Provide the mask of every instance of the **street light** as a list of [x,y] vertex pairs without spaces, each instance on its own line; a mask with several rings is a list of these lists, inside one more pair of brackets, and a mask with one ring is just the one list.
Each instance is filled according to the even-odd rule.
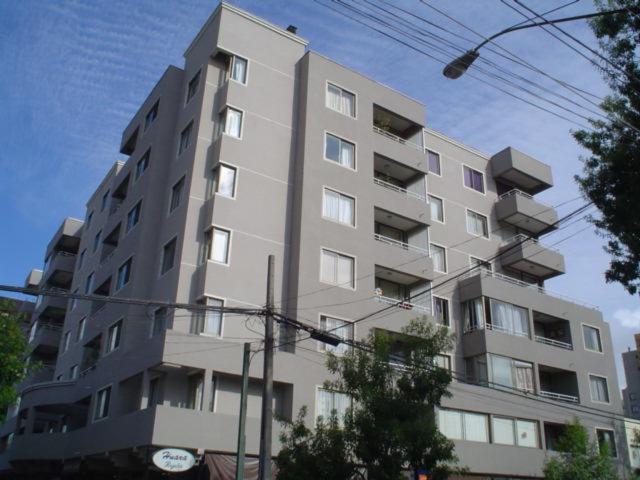
[[469,50],[446,65],[442,72],[444,76],[450,79],[456,79],[462,76],[479,56],[479,49],[494,39],[504,34],[519,30],[552,24],[572,21],[626,12],[628,9],[613,10],[582,15],[549,20],[524,25],[518,24],[503,30],[487,38],[473,49]]

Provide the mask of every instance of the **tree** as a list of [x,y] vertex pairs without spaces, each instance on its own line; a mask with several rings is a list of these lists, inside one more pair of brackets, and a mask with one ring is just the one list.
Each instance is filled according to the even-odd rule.
[[577,479],[618,480],[618,474],[611,460],[608,446],[604,444],[601,449],[596,443],[589,440],[588,433],[576,417],[572,422],[566,424],[564,434],[560,437],[556,448],[559,453],[558,457],[551,458],[547,463],[544,470],[545,480],[573,480]]
[[601,105],[609,120],[590,120],[593,131],[581,130],[572,133],[580,145],[591,152],[589,157],[583,159],[583,175],[575,177],[583,194],[599,209],[599,216],[590,218],[600,235],[608,241],[605,249],[612,257],[605,275],[607,282],[620,282],[630,294],[640,293],[640,211],[637,207],[637,201],[640,195],[640,103],[640,68],[638,64],[638,52],[640,48],[640,5],[637,0],[596,0],[599,10],[627,8],[628,12],[598,17],[591,22],[591,27],[598,40],[602,53],[615,67],[603,62],[600,69],[612,92]]
[[[344,418],[343,437],[337,438],[344,444],[343,455],[337,462],[343,465],[361,464],[370,480],[403,480],[406,469],[424,469],[432,472],[435,479],[444,479],[452,472],[463,470],[455,468],[454,444],[440,433],[437,426],[435,407],[439,406],[442,397],[449,396],[448,387],[452,378],[449,370],[437,367],[435,362],[440,353],[451,348],[453,339],[446,328],[433,326],[425,319],[412,320],[401,334],[377,330],[370,333],[362,348],[354,348],[341,356],[329,354],[327,366],[336,379],[325,384],[327,388],[347,394],[353,402]],[[297,471],[300,476],[287,476],[290,469],[280,461],[278,480],[301,478],[354,478],[355,472],[349,477],[318,477],[313,469]],[[295,448],[289,436],[281,456],[303,458],[311,449]],[[326,427],[322,422],[314,433],[302,430],[304,439],[327,436]],[[309,467],[314,467],[313,461],[307,461]],[[331,452],[338,447],[333,442]],[[308,439],[302,446],[308,445]]]
[[28,346],[26,337],[20,326],[25,317],[17,312],[15,301],[3,298],[0,302],[0,414],[0,421],[4,420],[4,417],[7,407],[13,404],[16,398],[15,384],[23,379],[26,375],[25,362]]

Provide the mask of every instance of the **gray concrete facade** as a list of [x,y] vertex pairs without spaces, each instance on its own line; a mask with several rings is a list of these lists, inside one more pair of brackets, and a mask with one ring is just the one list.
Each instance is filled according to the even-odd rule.
[[[48,245],[44,273],[29,276],[42,287],[104,296],[254,308],[264,305],[268,254],[276,255],[276,308],[289,316],[321,328],[339,324],[343,335],[362,340],[373,329],[397,331],[418,315],[446,325],[457,337],[453,351],[443,353],[456,378],[439,414],[442,429],[454,439],[458,456],[474,478],[539,478],[563,423],[578,415],[596,440],[599,431],[612,431],[621,460],[625,428],[613,419],[621,410],[609,327],[598,310],[553,294],[544,288],[544,280],[565,272],[564,257],[536,237],[557,227],[558,213],[532,196],[553,185],[550,167],[510,147],[490,157],[425,127],[425,105],[312,51],[300,36],[224,3],[219,6],[185,52],[184,68],[169,67],[124,130],[119,151],[129,158],[114,165],[86,204],[85,221],[65,220]],[[25,475],[116,471],[134,478],[148,468],[149,452],[164,446],[184,448],[196,454],[235,454],[243,342],[260,342],[263,323],[237,314],[203,315],[176,308],[167,312],[149,307],[43,296],[36,304],[30,341],[46,369],[20,387],[22,397],[1,429],[0,467]],[[325,346],[282,328],[274,368],[274,409],[290,419],[306,404],[312,421],[320,412],[320,389],[327,378]],[[262,364],[259,354],[251,363],[247,427],[247,454],[258,454]],[[350,327],[348,323],[389,305],[391,309]],[[464,276],[442,285],[443,281],[469,270]],[[279,427],[275,425],[274,444],[277,452]],[[511,422],[513,436],[503,430]]]

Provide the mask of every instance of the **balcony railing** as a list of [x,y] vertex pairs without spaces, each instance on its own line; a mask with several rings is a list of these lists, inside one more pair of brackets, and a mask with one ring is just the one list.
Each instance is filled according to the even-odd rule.
[[554,251],[561,254],[560,250],[545,245],[540,243],[538,239],[528,236],[524,234],[520,233],[503,241],[500,246],[508,246],[517,242],[524,244],[528,242],[530,244],[537,245],[544,249]]
[[549,338],[543,336],[535,335],[535,340],[536,342],[552,346],[569,350],[573,350],[572,344],[565,342]]
[[539,393],[539,397],[540,396],[555,400],[570,403],[578,403],[580,399],[576,396],[541,390],[540,389]]
[[396,247],[409,251],[411,251],[429,257],[430,254],[428,250],[399,241],[376,233],[374,233],[374,237],[377,241]]
[[499,332],[511,335],[525,338],[529,338],[529,334],[526,332],[520,332],[496,325],[487,323],[487,324],[482,325],[466,326],[463,333],[469,333],[474,331],[483,330],[490,330]]
[[504,281],[520,287],[527,288],[536,291],[541,294],[580,305],[595,310],[599,310],[598,307],[582,300],[579,300],[568,296],[550,291],[536,284],[530,284],[512,277],[480,267],[477,267],[460,277],[460,279],[469,278],[479,274],[483,276],[492,277],[502,281]]
[[531,195],[525,192],[518,189],[513,189],[499,196],[500,201],[501,200],[511,196],[516,195],[521,196],[528,199],[532,199],[535,198]]
[[415,311],[427,314],[431,314],[431,308],[428,306],[416,304],[410,302],[405,300],[395,299],[397,298],[386,297],[375,292],[375,297],[377,301],[387,304],[396,306],[398,308],[405,310],[415,310]]
[[374,125],[373,126],[373,131],[390,139],[396,142],[401,144],[406,145],[419,151],[423,150],[422,146],[412,142],[404,139],[398,136],[380,128]]
[[426,203],[428,203],[427,197],[414,192],[409,191],[403,188],[398,186],[374,177],[374,182],[375,184],[402,194],[411,197],[415,198]]

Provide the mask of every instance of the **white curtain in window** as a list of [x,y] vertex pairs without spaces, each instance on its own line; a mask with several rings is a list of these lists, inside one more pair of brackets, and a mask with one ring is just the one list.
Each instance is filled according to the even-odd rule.
[[433,261],[433,265],[435,270],[441,272],[446,272],[446,263],[445,248],[431,244],[431,256]]
[[235,175],[235,169],[220,165],[218,172],[218,178],[217,193],[230,197],[234,197]]
[[238,82],[245,83],[246,81],[247,60],[240,57],[234,56],[233,60],[232,73],[232,78]]
[[464,308],[465,324],[465,329],[480,329],[484,328],[484,318],[483,311],[482,298],[478,298],[473,300],[467,301]]
[[512,360],[509,358],[496,355],[490,355],[491,375],[491,381],[496,385],[508,387],[513,387],[512,364]]
[[609,401],[607,383],[605,378],[591,376],[590,381],[591,397],[593,401],[607,402]]
[[511,445],[515,445],[514,424],[514,420],[509,418],[495,417],[492,419],[493,435],[493,439],[494,443],[498,444]]
[[[330,317],[322,317],[321,322],[321,326],[325,331],[329,331],[333,334],[343,339],[347,339],[349,340],[353,338],[353,327],[350,322]],[[348,345],[342,343],[336,346],[333,346],[325,343],[321,343],[322,348],[326,351],[329,351],[337,353],[344,353],[349,349]]]
[[477,235],[486,236],[488,235],[487,225],[485,217],[474,212],[468,211],[467,214],[467,227],[469,232]]
[[492,325],[499,330],[516,335],[529,336],[529,330],[528,313],[526,309],[510,304],[491,299],[490,304]]
[[355,116],[355,96],[349,93],[343,92],[342,101],[342,112],[346,115],[353,117]]
[[228,257],[228,250],[229,232],[222,230],[214,229],[213,237],[212,260],[222,263],[227,263]]
[[339,419],[343,419],[344,415],[345,415],[347,410],[350,406],[350,400],[349,396],[343,393],[336,392],[332,392],[333,394],[333,408],[336,412]]
[[341,107],[342,101],[341,94],[341,90],[333,85],[329,84],[327,91],[327,107],[337,111],[342,111]]
[[537,433],[536,422],[532,421],[520,420],[516,420],[517,440],[517,445],[525,447],[537,447]]
[[[203,333],[214,335],[221,335],[222,317],[222,312],[216,311],[206,311],[205,313],[203,325]],[[218,299],[210,298],[206,298],[206,306],[223,307],[223,301]]]
[[430,197],[429,202],[430,202],[431,218],[440,221],[444,221],[443,209],[443,205],[442,200],[436,198]]
[[321,266],[321,277],[322,281],[335,284],[337,281],[336,273],[337,267],[337,254],[324,250],[322,251]]
[[339,195],[339,216],[338,220],[342,223],[352,225],[354,225],[354,199],[344,195]]
[[462,413],[457,411],[447,410],[440,409],[438,414],[439,426],[441,433],[450,439],[463,439],[462,422]]
[[337,274],[337,283],[342,286],[349,287],[353,287],[353,261],[350,257],[340,256],[338,257]]
[[586,348],[591,350],[598,351],[602,351],[600,344],[599,331],[595,328],[584,325],[583,329],[585,337],[585,342]]
[[241,134],[242,112],[231,108],[227,108],[226,120],[225,127],[225,133],[231,136],[238,138],[242,135]]
[[346,166],[350,168],[354,168],[354,154],[355,146],[351,143],[344,141],[340,141],[340,165]]
[[317,396],[316,413],[316,417],[322,416],[324,419],[328,419],[330,416],[332,408],[332,403],[331,392],[327,390],[323,389],[318,389]]
[[324,191],[323,213],[325,217],[333,219],[338,221],[339,215],[339,210],[340,206],[339,197],[339,193],[326,189]]
[[516,380],[516,388],[520,390],[531,392],[535,391],[534,390],[533,373],[533,368],[531,364],[524,362],[514,361],[515,374]]
[[465,412],[463,416],[464,426],[464,436],[465,440],[481,442],[488,442],[487,416],[483,414],[478,414]]

